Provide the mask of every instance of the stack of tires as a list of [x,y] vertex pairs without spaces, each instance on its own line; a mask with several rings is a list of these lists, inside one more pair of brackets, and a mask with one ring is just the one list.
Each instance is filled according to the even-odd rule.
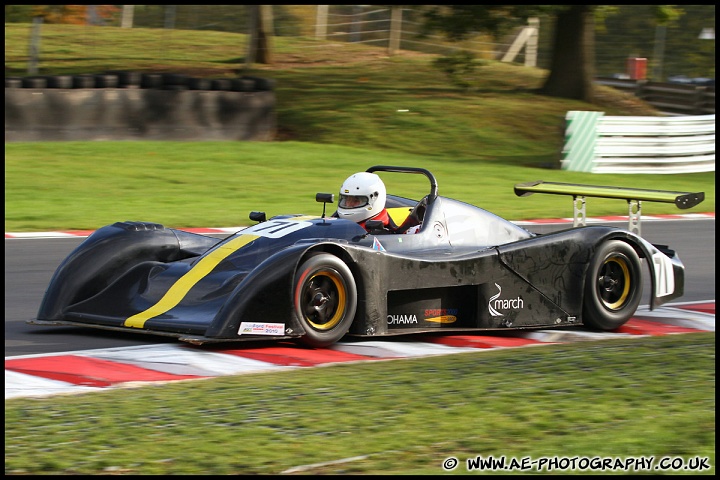
[[203,90],[251,92],[274,90],[275,80],[251,76],[243,76],[236,78],[220,78],[216,79],[200,78],[174,73],[144,73],[129,71],[112,71],[101,74],[57,75],[48,75],[21,77],[6,77],[5,82],[5,88],[27,88],[42,89],[47,88],[68,89],[91,88],[134,88],[176,90]]
[[269,141],[274,139],[276,130],[274,82],[267,79],[247,76],[223,79],[198,78],[176,73],[145,73],[130,71],[111,71],[100,74],[50,75],[6,78],[5,101],[5,141],[116,140],[246,140]]

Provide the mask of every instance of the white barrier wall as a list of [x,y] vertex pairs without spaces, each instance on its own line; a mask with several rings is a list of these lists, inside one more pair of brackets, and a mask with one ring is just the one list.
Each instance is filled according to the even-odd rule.
[[561,163],[561,168],[565,170],[598,173],[649,173],[653,174],[690,173],[715,171],[715,115],[705,115],[662,117],[635,117],[605,116],[603,112],[569,111],[566,116],[566,131]]

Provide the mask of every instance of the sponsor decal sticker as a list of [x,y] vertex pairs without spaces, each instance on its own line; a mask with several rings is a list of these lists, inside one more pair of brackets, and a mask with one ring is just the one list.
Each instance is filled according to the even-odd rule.
[[382,245],[377,238],[374,238],[372,249],[374,250],[383,252],[386,251],[385,249]]
[[418,322],[416,315],[387,315],[387,324],[390,325],[415,324],[419,323]]
[[244,234],[251,234],[264,237],[273,238],[280,238],[291,233],[311,226],[313,222],[303,221],[309,217],[297,217],[284,219],[270,220],[254,225],[243,230]]
[[247,334],[262,335],[284,335],[285,324],[281,323],[271,323],[249,322],[242,322],[238,332],[239,335]]
[[501,299],[502,289],[499,284],[495,283],[495,286],[499,289],[498,293],[490,298],[488,304],[489,313],[494,317],[501,317],[505,315],[497,310],[505,310],[514,309],[516,310],[524,308],[524,304],[523,299],[519,296],[513,299]]
[[665,296],[673,293],[675,289],[674,278],[674,273],[671,259],[662,253],[660,252],[655,252],[652,256],[652,261],[655,272],[656,290],[657,297]]
[[459,310],[454,308],[447,309],[426,309],[424,313],[424,321],[444,324],[453,323],[457,321],[457,315]]

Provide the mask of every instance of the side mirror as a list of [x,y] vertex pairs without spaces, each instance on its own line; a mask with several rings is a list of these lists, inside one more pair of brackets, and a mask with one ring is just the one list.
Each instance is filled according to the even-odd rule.
[[319,202],[323,203],[323,209],[322,218],[324,219],[326,215],[326,204],[329,203],[334,203],[334,194],[326,193],[317,193],[316,196],[316,201]]
[[322,203],[334,203],[334,194],[326,193],[317,193],[316,196],[316,201]]
[[260,222],[264,222],[267,220],[265,212],[253,211],[251,213],[250,211],[249,219],[253,221]]

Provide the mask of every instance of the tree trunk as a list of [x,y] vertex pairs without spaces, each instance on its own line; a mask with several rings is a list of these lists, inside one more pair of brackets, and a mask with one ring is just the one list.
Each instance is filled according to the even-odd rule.
[[272,5],[260,5],[256,11],[258,15],[257,22],[257,48],[255,62],[263,64],[273,64],[273,49],[272,45],[273,27],[273,22]]
[[549,75],[540,93],[545,95],[578,100],[593,103],[594,59],[594,27],[593,6],[583,5],[575,5],[556,14],[555,34],[552,57]]

